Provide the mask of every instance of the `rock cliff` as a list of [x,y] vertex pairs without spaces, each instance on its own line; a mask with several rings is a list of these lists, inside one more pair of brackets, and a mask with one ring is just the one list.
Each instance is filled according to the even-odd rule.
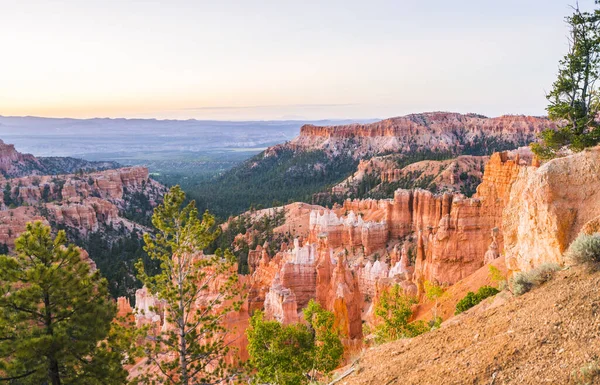
[[[513,271],[526,271],[546,262],[564,264],[563,253],[587,223],[600,216],[600,146],[573,155],[551,160],[538,168],[532,167],[520,168],[510,191],[508,202],[502,216],[502,223],[507,267]],[[587,227],[594,227],[592,222]]]
[[289,143],[294,148],[324,149],[334,154],[345,146],[344,142],[350,140],[355,143],[354,157],[360,158],[368,154],[374,154],[390,151],[414,152],[423,151],[451,151],[470,148],[476,146],[486,146],[486,137],[513,144],[513,149],[535,140],[535,135],[544,129],[555,125],[546,119],[527,116],[503,116],[495,118],[487,118],[480,115],[442,112],[431,112],[388,119],[369,124],[357,124],[329,127],[306,125],[301,128],[300,135]]
[[0,173],[5,177],[13,177],[24,173],[41,174],[40,170],[42,166],[38,160],[32,155],[19,153],[12,144],[6,144],[0,139]]
[[25,154],[18,152],[12,144],[6,144],[0,139],[0,177],[7,178],[11,178],[30,175],[51,175],[72,173],[78,171],[104,170],[119,167],[118,163],[110,162],[92,162],[74,158],[63,158],[59,157],[37,158],[30,154]]
[[[0,241],[11,245],[24,227],[14,227],[14,223],[23,223],[43,217],[51,223],[58,224],[74,230],[84,236],[97,231],[103,225],[116,225],[122,223],[128,229],[143,228],[125,217],[127,213],[133,210],[151,210],[160,200],[165,190],[163,186],[149,178],[148,169],[141,167],[131,167],[85,174],[72,174],[53,176],[43,175],[8,179],[4,181],[4,192],[2,196],[2,207],[8,215],[2,216],[0,220],[0,234],[7,234]],[[137,193],[146,197],[149,207],[132,207],[131,196]],[[9,207],[21,206],[14,209]]]

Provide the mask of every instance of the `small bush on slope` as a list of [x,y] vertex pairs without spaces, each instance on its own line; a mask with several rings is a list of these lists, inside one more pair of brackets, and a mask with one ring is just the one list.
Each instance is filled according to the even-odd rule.
[[551,279],[556,271],[561,268],[556,264],[550,263],[545,263],[527,272],[517,273],[511,278],[512,293],[518,296],[526,293],[536,286],[538,286],[546,282]]
[[501,291],[505,289],[507,285],[506,276],[496,267],[492,265],[489,265],[489,273],[490,279],[496,283],[496,287]]
[[591,263],[595,264],[600,263],[600,233],[590,235],[582,234],[577,237],[570,246],[565,256],[570,259],[575,263],[579,264],[586,263]]
[[375,329],[376,341],[380,343],[387,342],[403,338],[411,338],[428,331],[432,329],[423,321],[408,322],[412,316],[412,305],[417,303],[416,299],[403,294],[399,285],[396,285],[383,292],[375,308],[375,314],[380,322]]
[[598,380],[600,380],[600,365],[595,361],[581,367],[578,371],[573,371],[571,374],[571,379],[574,384],[581,385],[590,385],[594,384]]
[[459,314],[465,311],[478,304],[485,299],[492,296],[496,295],[499,291],[499,290],[490,286],[484,286],[479,289],[477,293],[472,292],[468,292],[466,296],[457,303],[456,308],[455,314]]

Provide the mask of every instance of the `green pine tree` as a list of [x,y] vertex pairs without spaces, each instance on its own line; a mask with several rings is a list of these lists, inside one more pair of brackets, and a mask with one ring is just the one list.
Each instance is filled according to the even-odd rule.
[[313,369],[314,339],[310,329],[304,324],[297,324],[283,325],[276,321],[270,321],[264,320],[262,312],[257,311],[250,320],[250,327],[247,331],[248,341],[248,350],[250,357],[250,366],[253,370],[252,376],[254,384],[302,385],[308,383],[307,373]]
[[12,195],[12,189],[10,183],[6,183],[4,187],[3,194],[3,201],[5,206],[8,207],[12,205],[13,204]]
[[426,324],[422,321],[409,322],[412,316],[412,305],[417,303],[416,298],[404,295],[400,286],[396,284],[387,290],[383,291],[375,307],[375,314],[379,323],[377,325],[375,329],[376,338],[378,342],[386,342],[396,340],[402,338],[412,338],[429,330]]
[[[600,125],[596,119],[600,111],[600,102],[597,82],[600,77],[600,9],[593,12],[584,12],[576,7],[572,16],[565,18],[570,27],[569,40],[569,51],[559,63],[558,77],[547,97],[549,104],[548,108],[549,118],[559,123],[559,130],[545,130],[540,136],[542,142],[532,144],[532,149],[534,153],[544,160],[557,156],[560,150],[566,147],[574,151],[580,151],[587,147],[593,146],[600,142]],[[597,5],[600,1],[596,0]]]
[[106,280],[101,278],[98,271],[91,271],[88,263],[81,258],[79,250],[74,245],[67,245],[65,231],[59,231],[56,238],[52,237],[50,228],[39,222],[27,224],[26,230],[15,242],[15,256],[0,256],[0,380],[18,384],[121,384],[126,382],[127,373],[120,364],[124,358],[122,350],[111,348],[111,343],[115,341],[116,335],[111,333],[111,325],[116,312],[116,305],[109,298]]
[[161,261],[161,273],[148,277],[141,261],[137,265],[140,279],[165,305],[165,316],[169,329],[154,336],[149,336],[145,345],[146,358],[149,368],[138,380],[145,382],[171,384],[213,384],[230,379],[234,375],[233,368],[224,360],[230,348],[226,339],[228,331],[223,324],[223,319],[231,310],[238,310],[242,303],[238,283],[238,277],[235,273],[235,257],[228,251],[211,256],[200,254],[214,239],[217,233],[213,230],[214,218],[206,212],[200,221],[194,200],[183,208],[185,193],[176,185],[165,195],[163,203],[155,209],[152,221],[157,235],[144,234],[145,248],[151,258]]
[[247,330],[248,342],[248,350],[250,357],[250,366],[254,384],[270,383],[282,385],[300,385],[308,383],[312,379],[316,379],[318,374],[327,375],[339,365],[344,352],[344,348],[337,329],[334,325],[334,315],[320,306],[317,302],[311,300],[303,312],[307,324],[299,324],[283,325],[276,321],[270,321],[264,320],[262,312],[257,312],[251,319],[251,327]]

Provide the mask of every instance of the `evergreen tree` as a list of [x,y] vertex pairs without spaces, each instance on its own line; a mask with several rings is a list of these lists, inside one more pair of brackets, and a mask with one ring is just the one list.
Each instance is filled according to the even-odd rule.
[[4,205],[8,207],[12,205],[13,204],[12,197],[12,189],[10,184],[8,183],[6,183],[6,184],[3,191],[3,199]]
[[116,305],[109,299],[106,280],[100,277],[99,272],[92,272],[89,265],[81,258],[79,250],[74,245],[67,245],[65,232],[60,230],[54,240],[48,226],[37,222],[27,224],[26,230],[15,242],[15,256],[0,256],[0,380],[18,384],[118,384],[126,382],[127,373],[122,367],[123,355],[120,349],[111,349],[108,343],[113,341],[115,336],[111,334],[111,323],[116,312]]
[[314,345],[313,335],[307,325],[297,324],[283,325],[276,321],[270,321],[264,320],[262,312],[257,311],[250,320],[250,327],[247,331],[248,341],[248,350],[250,357],[250,365],[253,370],[253,383],[260,384],[268,383],[282,385],[300,385],[308,383],[307,373],[313,369],[312,360]]
[[241,303],[237,277],[235,273],[234,256],[229,252],[222,253],[218,249],[215,255],[210,256],[200,253],[217,236],[213,230],[214,218],[206,212],[200,221],[194,200],[184,207],[185,195],[179,186],[175,186],[165,195],[163,203],[155,209],[152,221],[157,235],[144,234],[145,248],[151,258],[161,261],[161,273],[148,277],[141,261],[137,263],[140,279],[165,305],[165,316],[168,327],[166,331],[149,337],[145,348],[149,370],[138,380],[149,382],[171,384],[213,384],[230,379],[232,375],[232,368],[224,359],[230,349],[226,340],[227,332],[222,320],[231,310],[238,310]]
[[414,337],[429,330],[423,321],[409,322],[412,315],[411,305],[418,303],[415,298],[404,295],[401,291],[400,286],[396,284],[387,290],[383,291],[379,300],[375,308],[375,314],[379,322],[375,330],[376,337],[379,342],[383,342],[392,341],[397,339]]
[[340,362],[344,352],[344,348],[340,338],[340,334],[338,328],[336,327],[333,313],[324,309],[315,301],[311,299],[306,307],[303,311],[304,317],[309,326],[313,332],[315,342],[313,350],[312,364],[313,370],[325,374],[327,374],[337,368]]
[[[600,126],[596,119],[600,111],[600,101],[596,82],[600,77],[600,9],[593,12],[583,12],[576,6],[573,15],[565,18],[570,27],[569,42],[569,51],[560,62],[558,77],[547,97],[550,103],[548,107],[549,118],[556,121],[561,127],[557,130],[545,130],[541,135],[541,143],[532,143],[532,151],[541,158],[546,159],[554,157],[562,148],[567,147],[574,151],[580,151],[587,147],[595,145],[600,141]],[[600,1],[596,0],[597,5]]]
[[344,351],[343,345],[340,339],[338,329],[334,326],[334,314],[325,310],[315,301],[311,300],[303,312],[307,325],[299,324],[283,325],[276,321],[265,321],[261,312],[257,312],[251,319],[251,327],[247,330],[248,342],[248,350],[250,357],[250,366],[253,370],[252,376],[255,383],[271,383],[283,385],[299,385],[308,383],[310,379],[316,379],[318,374],[327,375],[339,365]]
[[436,284],[429,281],[426,281],[424,285],[425,289],[426,298],[431,301],[434,301],[433,314],[433,320],[434,324],[438,322],[438,318],[437,314],[439,297],[440,299],[444,294],[444,289],[440,286]]

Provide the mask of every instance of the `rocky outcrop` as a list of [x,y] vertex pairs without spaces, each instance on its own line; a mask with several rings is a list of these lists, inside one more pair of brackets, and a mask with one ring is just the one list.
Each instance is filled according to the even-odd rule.
[[81,170],[85,171],[102,170],[120,167],[115,162],[92,162],[74,158],[48,157],[50,158],[37,158],[30,154],[19,153],[12,144],[6,144],[0,139],[0,177],[7,178],[11,178],[35,175],[51,175],[72,173]]
[[46,205],[50,218],[60,224],[76,229],[82,234],[86,235],[90,232],[94,232],[99,230],[101,224],[114,224],[119,218],[119,209],[113,204],[99,198],[87,198],[78,203],[69,203],[61,205],[51,203]]
[[268,318],[276,320],[283,324],[295,323],[299,321],[298,312],[298,304],[294,292],[290,289],[282,286],[282,283],[279,274],[277,273],[265,298],[264,305],[264,311]]
[[538,168],[532,167],[521,168],[510,192],[510,198],[502,216],[502,228],[508,269],[512,271],[526,271],[546,262],[564,264],[563,253],[587,223],[600,216],[600,146],[573,155],[552,160]]
[[393,260],[394,251],[390,249],[397,242],[409,241],[418,254],[413,280],[421,286],[427,280],[445,284],[452,284],[476,271],[484,264],[487,255],[488,260],[496,258],[502,253],[504,245],[502,229],[502,212],[508,201],[512,185],[521,169],[525,167],[532,158],[526,148],[518,151],[497,153],[492,155],[485,167],[485,172],[473,198],[467,198],[459,193],[436,194],[422,189],[406,190],[400,189],[395,192],[393,200],[346,200],[341,208],[334,210],[322,210],[313,212],[310,223],[311,233],[309,241],[314,242],[318,234],[326,235],[332,248],[343,248],[356,255],[356,247],[362,247],[363,256],[378,254],[383,260],[367,262],[361,270],[361,288],[370,295],[374,294],[376,281],[387,275],[380,268],[386,263],[386,269],[406,273],[407,267],[396,266],[400,260],[397,249]]
[[483,144],[487,138],[494,138],[498,141],[513,143],[515,148],[535,140],[536,134],[549,127],[554,127],[553,123],[544,118],[525,116],[503,116],[495,118],[487,118],[480,115],[442,112],[432,112],[388,119],[369,124],[356,124],[328,127],[308,125],[303,126],[299,136],[290,142],[291,148],[322,149],[335,154],[343,148],[345,142],[351,139],[356,143],[353,153],[354,158],[361,158],[366,155],[392,151],[415,152],[422,151],[454,151],[458,148],[472,148]]
[[362,320],[361,313],[363,297],[359,288],[358,278],[355,272],[348,267],[346,259],[343,253],[338,256],[334,265],[332,259],[332,251],[326,238],[321,238],[319,242],[319,248],[318,259],[316,263],[317,282],[316,291],[316,299],[323,307],[333,312],[335,319],[335,324],[339,329],[344,337],[353,340],[362,338]]
[[18,207],[18,208],[0,211],[0,244],[6,244],[9,248],[13,248],[15,239],[26,229],[26,223],[39,220],[48,225],[48,220],[35,212],[37,211],[32,207]]
[[69,201],[93,197],[116,201],[123,200],[125,191],[139,191],[147,184],[162,190],[161,186],[149,178],[148,168],[142,167],[128,167],[114,170],[110,170],[81,175],[73,174],[54,176],[32,176],[10,179],[5,182],[11,189],[12,197],[22,203],[35,204],[41,201]]
[[19,153],[12,144],[6,144],[0,139],[0,173],[5,177],[14,177],[28,172],[32,174],[40,174],[42,166],[36,158],[32,155]]
[[[123,223],[124,227],[130,230],[134,228],[142,229],[140,225],[123,218],[123,212],[129,210],[150,210],[158,204],[165,190],[164,186],[149,178],[148,170],[143,167],[131,167],[86,174],[74,174],[54,176],[45,175],[16,178],[5,180],[3,193],[0,197],[2,201],[5,215],[0,216],[0,235],[4,231],[5,235],[0,237],[0,243],[4,241],[10,246],[23,229],[26,222],[45,218],[48,223],[62,225],[75,230],[84,237],[99,230],[103,225],[115,225]],[[141,193],[148,201],[149,207],[132,207],[131,198],[135,193]],[[16,212],[7,208],[16,206],[20,206]]]

